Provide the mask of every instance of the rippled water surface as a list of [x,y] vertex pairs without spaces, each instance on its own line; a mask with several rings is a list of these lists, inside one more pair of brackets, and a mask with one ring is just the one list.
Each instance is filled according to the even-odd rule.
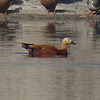
[[[30,20],[26,19],[26,20],[5,19],[0,21],[0,99],[3,100],[58,100],[99,100],[100,98],[100,21],[98,20],[73,19],[59,20]],[[65,58],[58,57],[56,58],[42,58],[28,57],[28,53],[25,49],[21,47],[21,42],[25,42],[37,44],[48,44],[56,46],[58,48],[60,48],[61,40],[65,37],[69,37],[78,44],[76,45],[69,45],[68,48],[68,56]]]

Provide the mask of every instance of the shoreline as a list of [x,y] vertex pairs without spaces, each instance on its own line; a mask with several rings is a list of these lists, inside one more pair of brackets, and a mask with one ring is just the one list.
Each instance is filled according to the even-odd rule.
[[28,19],[39,19],[37,20],[41,19],[45,20],[46,19],[58,20],[59,18],[59,20],[74,19],[98,19],[100,18],[99,14],[98,16],[91,16],[87,15],[89,11],[88,7],[87,6],[87,0],[69,0],[74,2],[67,3],[69,2],[65,0],[62,0],[62,3],[61,0],[57,0],[61,2],[57,4],[56,9],[55,9],[57,13],[56,14],[50,13],[49,15],[47,11],[40,2],[40,0],[20,0],[16,2],[18,3],[17,4],[13,4],[11,8],[10,6],[8,10],[8,14],[7,16],[3,15],[0,16],[1,20],[2,18],[13,19],[23,19],[21,20]]
[[80,14],[49,14],[51,15],[45,14],[9,14],[6,16],[4,15],[0,16],[1,20],[2,18],[15,19],[19,19],[26,20],[24,19],[37,20],[35,19],[39,20],[43,19],[41,20],[51,20],[49,19],[54,20],[60,20],[73,19],[86,19],[84,20],[88,19],[86,20],[91,19],[100,19],[100,16],[92,16],[86,15],[82,14],[84,15]]

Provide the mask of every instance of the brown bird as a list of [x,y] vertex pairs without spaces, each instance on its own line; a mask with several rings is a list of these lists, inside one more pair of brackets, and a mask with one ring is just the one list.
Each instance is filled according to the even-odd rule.
[[57,4],[57,0],[40,0],[42,5],[48,10],[48,14],[49,12],[53,12],[56,13],[55,9]]
[[6,15],[7,14],[7,10],[9,7],[12,0],[0,0],[0,12],[4,13]]
[[51,45],[39,45],[24,43],[22,43],[22,47],[26,49],[28,49],[29,55],[29,56],[34,57],[55,57],[57,55],[61,55],[59,56],[65,57],[66,56],[67,58],[67,46],[68,44],[72,44],[76,45],[76,43],[75,43],[69,38],[64,38],[62,41],[61,45],[61,49],[57,49],[57,48]]
[[87,0],[87,4],[89,9],[91,12],[88,13],[91,15],[97,15],[100,9],[100,0]]

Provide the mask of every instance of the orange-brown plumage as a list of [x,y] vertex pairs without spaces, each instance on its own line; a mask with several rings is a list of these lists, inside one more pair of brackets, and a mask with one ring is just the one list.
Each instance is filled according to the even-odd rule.
[[9,8],[10,4],[12,0],[0,0],[0,12],[6,13],[8,8]]
[[42,5],[48,10],[49,13],[51,11],[55,13],[55,9],[57,4],[57,0],[40,0]]
[[72,40],[68,38],[64,38],[62,41],[61,45],[61,49],[57,49],[57,48],[51,45],[36,45],[32,44],[34,45],[30,44],[29,45],[26,43],[22,43],[22,47],[25,47],[23,48],[28,49],[29,55],[29,56],[34,57],[55,57],[56,55],[67,56],[67,45],[73,43],[71,44],[75,44]]

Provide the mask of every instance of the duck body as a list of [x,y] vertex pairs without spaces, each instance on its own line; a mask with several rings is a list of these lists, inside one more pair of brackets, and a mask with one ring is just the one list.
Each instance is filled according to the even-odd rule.
[[100,9],[100,0],[88,0],[87,3],[89,10],[90,10],[92,11],[88,14],[97,14],[99,9]]
[[1,12],[5,13],[9,7],[11,2],[11,0],[0,0],[0,12]]
[[57,4],[57,0],[40,0],[42,5],[49,11],[47,12],[55,12],[55,9]]
[[[67,41],[62,41],[61,48],[62,49],[58,49],[54,46],[50,45],[35,45],[29,44],[29,45],[26,43],[22,43],[22,47],[26,49],[28,49],[29,55],[29,56],[34,57],[54,57],[58,55],[65,57],[67,57]],[[70,43],[68,43],[69,44],[70,44],[73,43],[71,44],[76,44],[72,41],[70,41]]]
[[[35,45],[35,49],[33,49],[33,54],[32,52],[33,56],[38,57],[54,57],[56,55],[60,55],[60,54],[59,50],[55,47],[50,45]],[[65,50],[64,54],[67,54],[67,50]],[[32,49],[31,48],[31,50],[32,50]],[[30,53],[31,55],[31,52]]]
[[[32,46],[29,45],[28,52],[29,50],[29,56],[34,57],[55,57],[55,55],[66,55],[67,53],[67,49],[60,50],[55,47],[51,45],[32,45],[34,46],[30,45]],[[24,46],[22,47],[26,48]],[[24,45],[24,43],[22,44]]]

